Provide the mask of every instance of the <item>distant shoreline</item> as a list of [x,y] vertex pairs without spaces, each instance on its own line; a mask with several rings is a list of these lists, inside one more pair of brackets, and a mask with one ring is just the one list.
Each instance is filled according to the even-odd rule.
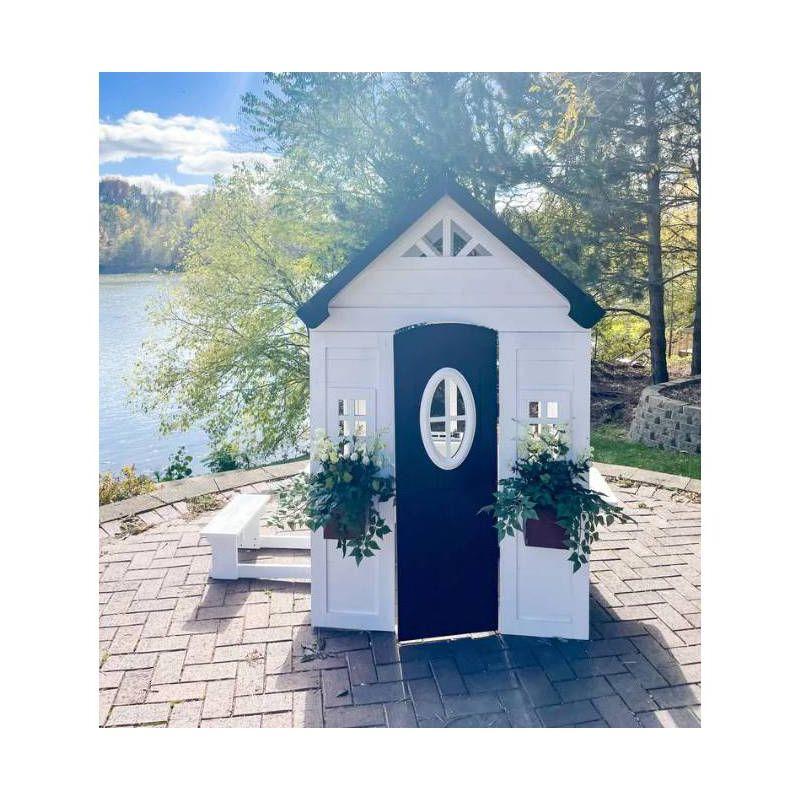
[[178,267],[174,265],[170,266],[154,266],[150,265],[134,266],[122,266],[103,264],[99,265],[99,275],[120,274],[153,274],[161,272],[174,272],[178,271]]

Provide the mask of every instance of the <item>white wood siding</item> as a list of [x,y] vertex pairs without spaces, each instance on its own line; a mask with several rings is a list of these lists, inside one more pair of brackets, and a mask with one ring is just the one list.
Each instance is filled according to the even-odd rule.
[[[360,274],[332,299],[329,305],[330,315],[319,330],[394,330],[409,324],[446,321],[467,322],[507,330],[581,330],[568,316],[569,302],[502,243],[468,215],[449,198],[443,198]],[[451,217],[475,239],[487,248],[492,256],[405,258],[403,253],[443,216]]]
[[[311,334],[311,430],[324,429],[332,438],[338,434],[337,399],[363,399],[367,402],[368,434],[382,431],[390,459],[394,452],[393,425],[393,361],[392,336],[380,333],[326,333],[313,330]],[[312,624],[316,626],[391,631],[395,630],[395,574],[394,507],[392,503],[382,504],[381,512],[392,530],[384,539],[376,556],[365,560],[357,567],[353,558],[343,558],[334,541],[323,539],[321,531],[312,533]]]

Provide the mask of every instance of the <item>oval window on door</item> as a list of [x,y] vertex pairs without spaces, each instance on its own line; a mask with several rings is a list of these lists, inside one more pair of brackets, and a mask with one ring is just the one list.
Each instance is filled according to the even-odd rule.
[[439,370],[432,375],[424,390],[420,406],[420,430],[423,443],[428,456],[437,467],[448,470],[456,468],[467,458],[473,440],[476,424],[476,412],[474,398],[465,377],[455,369],[447,367]]

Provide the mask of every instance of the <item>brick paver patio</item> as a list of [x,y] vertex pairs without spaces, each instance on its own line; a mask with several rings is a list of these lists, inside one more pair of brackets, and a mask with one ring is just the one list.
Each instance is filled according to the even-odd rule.
[[179,505],[151,511],[154,527],[135,537],[100,536],[100,724],[105,726],[234,727],[524,727],[529,726],[696,727],[700,718],[700,506],[695,496],[624,482],[613,487],[636,524],[616,525],[602,534],[592,557],[591,641],[586,642],[495,636],[398,646],[392,634],[311,629],[308,584],[289,585],[256,581],[213,581],[208,578],[210,551],[198,533],[209,517],[185,518]]

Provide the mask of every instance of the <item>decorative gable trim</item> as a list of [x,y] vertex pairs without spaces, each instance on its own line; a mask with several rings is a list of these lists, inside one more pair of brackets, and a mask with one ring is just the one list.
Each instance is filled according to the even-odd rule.
[[492,256],[491,252],[480,242],[478,237],[469,233],[454,219],[448,216],[443,216],[426,234],[421,237],[407,250],[403,253],[401,257],[467,257]]
[[[329,302],[437,202],[444,196],[449,196],[471,216],[561,294],[570,304],[569,317],[584,328],[590,328],[600,320],[605,312],[595,301],[506,225],[498,216],[478,202],[473,196],[454,181],[445,181],[443,185],[432,188],[401,212],[380,236],[371,242],[297,310],[298,317],[310,328],[315,328],[329,316]],[[442,236],[441,253],[430,239],[430,231],[403,254],[410,257],[415,246],[425,257],[444,255],[446,248],[452,256],[452,220],[445,217],[442,221]],[[476,247],[486,249],[480,242],[467,241],[459,250],[457,255],[470,256]],[[431,253],[424,251],[427,245]]]

